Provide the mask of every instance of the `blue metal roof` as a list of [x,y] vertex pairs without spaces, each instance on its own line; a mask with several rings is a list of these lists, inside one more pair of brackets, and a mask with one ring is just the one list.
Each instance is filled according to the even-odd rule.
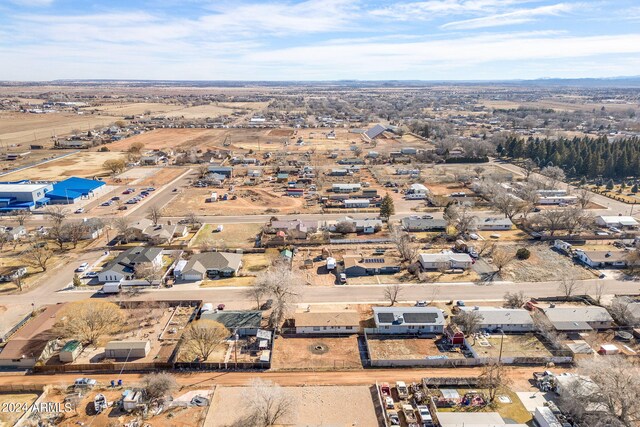
[[76,177],[72,177],[54,184],[53,185],[53,190],[47,193],[47,197],[52,198],[61,198],[76,199],[82,196],[88,195],[93,191],[105,185],[105,183],[101,181]]

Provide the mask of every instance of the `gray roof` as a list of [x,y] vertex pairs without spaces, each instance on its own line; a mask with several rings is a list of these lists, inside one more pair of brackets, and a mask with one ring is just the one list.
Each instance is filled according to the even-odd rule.
[[489,307],[479,307],[477,310],[473,307],[460,307],[464,311],[473,311],[479,313],[482,317],[481,325],[533,325],[533,320],[528,311],[524,309],[513,309]]
[[446,229],[447,225],[447,221],[442,219],[432,219],[418,218],[404,217],[401,221],[404,228],[409,230],[420,229],[428,230],[431,229]]
[[598,322],[612,322],[613,320],[611,316],[605,308],[592,306],[576,306],[574,307],[564,307],[542,308],[543,312],[557,329],[559,325],[568,324]]
[[134,247],[121,253],[114,259],[105,265],[102,271],[112,271],[119,272],[123,274],[129,274],[133,273],[137,264],[152,262],[156,257],[162,253],[163,248],[151,247]]
[[376,125],[366,131],[365,134],[369,139],[373,139],[377,137],[383,133],[386,129],[385,127],[379,124],[376,124]]
[[242,258],[241,254],[221,252],[203,252],[205,253],[196,254],[192,256],[182,270],[182,274],[185,275],[193,271],[204,274],[208,270],[227,270],[225,269],[236,271],[240,268]]
[[444,318],[442,310],[432,307],[373,307],[374,319],[377,325],[444,325]]
[[127,341],[124,340],[120,341],[110,341],[105,345],[105,350],[117,350],[121,349],[125,350],[132,349],[144,349],[150,344],[149,341]]
[[200,317],[201,319],[212,320],[220,323],[232,332],[236,329],[244,328],[245,329],[256,329],[260,328],[262,320],[262,311],[218,311],[216,312],[208,311],[202,313]]

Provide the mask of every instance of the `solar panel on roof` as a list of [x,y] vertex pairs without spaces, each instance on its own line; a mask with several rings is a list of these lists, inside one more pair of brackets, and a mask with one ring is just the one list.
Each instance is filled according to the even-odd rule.
[[378,313],[378,319],[380,323],[393,323],[395,319],[395,317],[393,313]]
[[365,261],[363,262],[368,263],[384,263],[384,259],[382,258],[368,258],[363,260]]
[[429,312],[425,313],[404,313],[403,316],[406,323],[418,324],[423,323],[435,323],[436,319],[438,318],[437,313]]

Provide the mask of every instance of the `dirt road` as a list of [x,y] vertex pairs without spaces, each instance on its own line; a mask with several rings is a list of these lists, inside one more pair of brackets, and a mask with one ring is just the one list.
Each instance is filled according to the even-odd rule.
[[[177,381],[183,386],[208,386],[212,385],[235,386],[243,386],[248,384],[250,380],[257,377],[277,383],[284,386],[323,385],[365,385],[380,382],[389,382],[393,383],[397,381],[415,382],[424,377],[476,377],[481,374],[482,368],[469,368],[408,369],[365,369],[350,371],[312,372],[307,371],[303,372],[272,371],[268,372],[208,372],[176,373]],[[0,386],[23,385],[68,385],[83,374],[31,375],[3,373],[0,377]],[[540,367],[511,367],[506,369],[515,386],[519,389],[527,389],[531,386],[528,381],[532,377],[532,373],[544,369]],[[109,384],[111,380],[121,378],[126,386],[139,381],[143,374],[124,374],[120,376],[115,374],[85,375],[97,380],[103,384]],[[558,373],[568,371],[565,369],[552,369]]]

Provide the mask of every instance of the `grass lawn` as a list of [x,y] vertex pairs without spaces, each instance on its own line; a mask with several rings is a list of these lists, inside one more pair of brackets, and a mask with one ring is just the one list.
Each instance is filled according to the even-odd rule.
[[258,272],[268,268],[271,263],[270,257],[265,254],[257,253],[255,254],[245,254],[242,259],[243,266],[242,269],[245,273],[251,272],[252,273]]

